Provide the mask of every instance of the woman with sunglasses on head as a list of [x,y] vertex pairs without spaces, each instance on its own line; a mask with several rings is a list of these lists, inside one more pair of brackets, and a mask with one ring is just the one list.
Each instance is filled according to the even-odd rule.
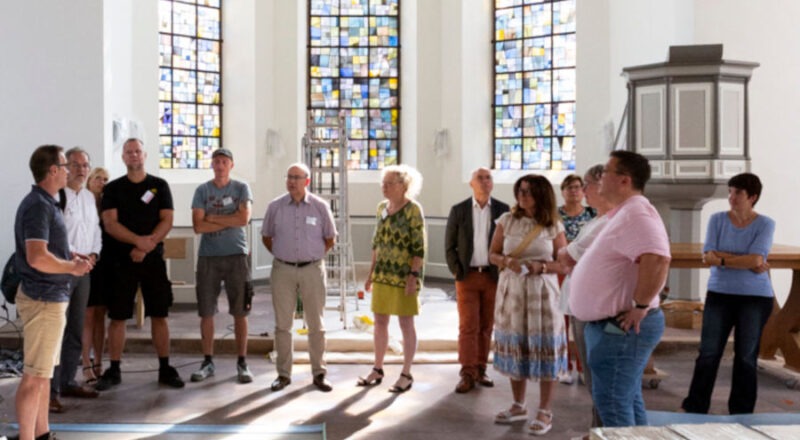
[[545,435],[552,427],[551,401],[557,377],[567,369],[567,343],[563,317],[558,307],[559,292],[557,274],[562,272],[561,264],[554,261],[558,251],[567,244],[556,206],[556,198],[551,184],[545,177],[531,174],[519,178],[514,186],[515,205],[511,211],[498,218],[490,249],[490,262],[502,269],[499,277],[495,310],[495,343],[494,368],[509,377],[513,396],[512,406],[496,415],[494,423],[507,424],[528,419],[526,388],[528,380],[539,380],[539,408],[528,426],[528,433],[535,435]]

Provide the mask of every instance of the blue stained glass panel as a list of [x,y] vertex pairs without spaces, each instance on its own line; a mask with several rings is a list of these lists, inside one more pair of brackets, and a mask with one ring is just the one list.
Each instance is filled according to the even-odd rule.
[[576,87],[576,0],[494,0],[495,40],[494,133],[494,166],[498,169],[574,170],[576,153],[575,143]]
[[159,0],[159,137],[160,151],[159,164],[161,168],[209,168],[212,150],[221,147],[221,8],[221,0]]
[[[344,159],[350,169],[380,169],[388,164],[397,163],[399,130],[400,107],[400,0],[308,0],[309,10],[308,50],[309,68],[308,108],[313,109],[315,119],[336,119],[337,111],[344,111],[349,150]],[[334,130],[320,128],[315,136],[328,138],[339,137]]]

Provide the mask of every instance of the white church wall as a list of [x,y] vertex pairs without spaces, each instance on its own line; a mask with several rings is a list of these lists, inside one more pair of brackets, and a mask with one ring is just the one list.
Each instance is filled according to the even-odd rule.
[[[764,186],[762,197],[755,210],[776,220],[775,243],[800,246],[800,230],[796,226],[796,220],[800,214],[800,205],[793,191],[798,181],[795,164],[800,163],[800,132],[796,129],[800,118],[800,89],[793,83],[800,75],[800,60],[796,55],[800,50],[800,35],[795,22],[800,13],[800,3],[789,0],[774,1],[766,4],[736,0],[697,0],[694,7],[696,44],[724,43],[724,59],[759,62],[760,66],[754,71],[749,86],[749,139],[752,171],[760,177]],[[783,304],[791,285],[791,272],[787,270],[773,270],[771,274],[776,295]],[[709,217],[712,213],[730,208],[725,199],[707,204],[703,210],[703,235]],[[702,281],[704,286],[707,279],[706,273]]]
[[7,208],[0,215],[0,253],[5,259],[14,248],[13,229],[16,208],[33,183],[28,164],[31,153],[38,145],[55,143],[68,148],[77,145],[83,146],[97,163],[103,160],[104,129],[103,72],[103,0],[79,0],[67,2],[53,0],[32,2],[0,2],[0,39],[3,43],[3,67],[0,71],[4,105],[0,106],[0,148],[5,160],[2,180]]

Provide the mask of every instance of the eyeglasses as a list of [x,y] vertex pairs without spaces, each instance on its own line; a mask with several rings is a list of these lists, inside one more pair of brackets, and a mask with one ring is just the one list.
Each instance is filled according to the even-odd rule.
[[59,164],[54,164],[59,167],[63,167],[66,168],[70,166],[70,164],[68,163],[57,163]]
[[83,169],[89,169],[92,167],[87,163],[83,164],[73,163],[75,162],[70,162],[69,164],[68,162],[68,166],[72,168]]
[[307,179],[307,176],[303,175],[288,175],[284,177],[286,177],[286,180],[294,180],[298,181]]
[[383,186],[390,186],[402,183],[399,181],[384,181],[380,184]]

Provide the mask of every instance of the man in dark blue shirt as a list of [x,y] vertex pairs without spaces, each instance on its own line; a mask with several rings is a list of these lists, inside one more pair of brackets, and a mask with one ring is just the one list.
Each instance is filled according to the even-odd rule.
[[54,367],[58,362],[71,284],[74,276],[83,276],[92,269],[92,262],[88,257],[70,252],[64,220],[55,197],[59,190],[65,187],[68,175],[67,162],[61,147],[52,145],[38,147],[30,158],[30,168],[36,183],[29,194],[22,201],[16,213],[15,226],[16,265],[22,281],[18,291],[16,303],[18,312],[23,322],[24,352],[24,363],[23,376],[16,393],[16,412],[20,428],[19,437],[24,439],[49,438],[49,422],[48,418],[49,390]]

